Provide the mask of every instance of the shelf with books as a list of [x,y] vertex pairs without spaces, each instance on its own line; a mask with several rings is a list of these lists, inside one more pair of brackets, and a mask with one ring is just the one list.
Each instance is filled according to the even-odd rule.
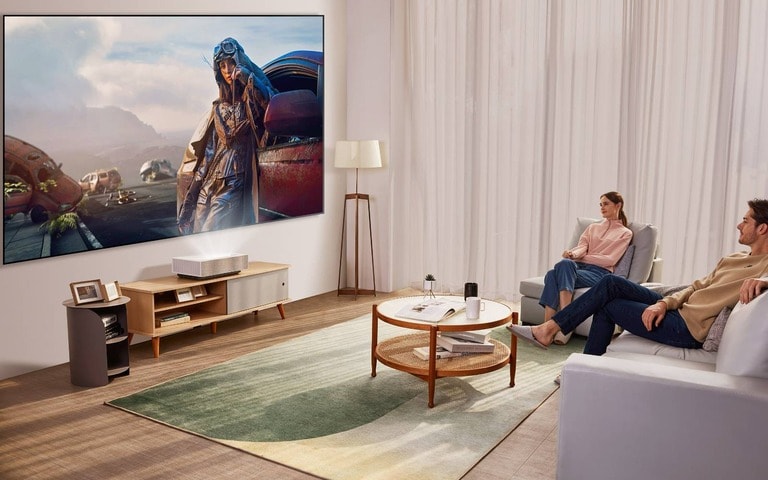
[[127,322],[126,305],[130,299],[122,296],[110,302],[95,302],[77,305],[71,300],[63,302],[67,309],[67,321],[69,345],[71,382],[76,385],[85,386],[100,386],[105,385],[116,376],[128,375],[130,370],[129,353],[129,337],[127,333]]
[[172,292],[164,292],[164,295],[158,295],[155,301],[155,312],[162,312],[180,308],[183,306],[187,306],[198,305],[215,302],[226,298],[222,295],[215,295],[211,294],[194,298],[191,300],[178,302]]

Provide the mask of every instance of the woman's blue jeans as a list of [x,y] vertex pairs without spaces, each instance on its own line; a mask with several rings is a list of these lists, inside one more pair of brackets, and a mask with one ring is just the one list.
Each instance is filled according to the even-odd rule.
[[592,315],[592,323],[584,350],[585,354],[602,355],[613,337],[616,324],[633,334],[670,346],[685,348],[701,348],[702,344],[691,335],[682,317],[677,310],[668,310],[659,326],[648,331],[642,322],[642,314],[645,309],[662,298],[658,293],[626,279],[615,275],[605,275],[599,282],[561,311],[554,315],[553,319],[560,327],[564,334],[570,333],[581,323]]
[[555,310],[559,310],[559,293],[564,290],[571,292],[578,288],[593,287],[604,276],[610,274],[607,269],[594,265],[578,262],[568,259],[563,259],[556,263],[553,269],[548,271],[544,280],[544,287],[539,300],[540,305],[550,307]]

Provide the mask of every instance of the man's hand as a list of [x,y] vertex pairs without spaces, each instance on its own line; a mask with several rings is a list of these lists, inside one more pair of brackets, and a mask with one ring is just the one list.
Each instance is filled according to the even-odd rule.
[[569,251],[571,250],[565,250],[562,255],[563,259],[564,258],[572,259],[573,258],[573,254]]
[[743,303],[748,303],[759,295],[764,290],[768,288],[768,280],[756,278],[744,280],[740,289],[739,300]]
[[644,310],[641,318],[643,323],[648,331],[650,331],[655,327],[659,325],[665,316],[666,312],[666,303],[660,301],[655,304],[648,307]]

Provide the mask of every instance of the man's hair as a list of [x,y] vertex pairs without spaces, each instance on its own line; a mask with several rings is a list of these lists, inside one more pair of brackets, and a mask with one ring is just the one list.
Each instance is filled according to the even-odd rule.
[[764,224],[768,224],[768,200],[764,199],[757,199],[757,198],[747,202],[749,206],[753,212],[753,217],[756,221],[756,225]]

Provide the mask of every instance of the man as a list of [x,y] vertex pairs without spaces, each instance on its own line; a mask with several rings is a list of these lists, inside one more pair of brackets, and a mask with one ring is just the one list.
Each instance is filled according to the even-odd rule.
[[602,355],[613,337],[616,324],[638,336],[672,346],[686,348],[701,348],[711,326],[720,311],[726,306],[733,307],[739,301],[748,303],[768,287],[768,200],[756,199],[748,202],[749,210],[737,227],[740,233],[739,243],[750,247],[750,252],[738,252],[722,258],[710,274],[677,293],[663,298],[654,291],[615,275],[606,276],[587,292],[557,314],[550,320],[533,327],[510,324],[506,327],[515,335],[541,348],[547,348],[559,331],[567,335],[592,314],[593,319],[584,354]]

